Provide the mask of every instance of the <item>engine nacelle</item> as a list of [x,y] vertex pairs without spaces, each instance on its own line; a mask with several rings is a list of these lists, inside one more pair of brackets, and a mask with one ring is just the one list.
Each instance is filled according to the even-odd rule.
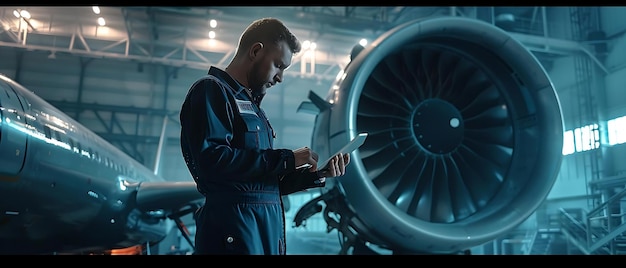
[[493,240],[513,229],[527,219],[547,197],[556,179],[562,161],[563,125],[560,104],[550,79],[541,64],[523,45],[501,29],[479,20],[455,17],[443,17],[405,23],[385,33],[363,50],[346,68],[344,76],[328,94],[322,104],[311,98],[320,110],[316,117],[311,146],[324,159],[362,131],[370,134],[364,145],[351,154],[351,161],[343,177],[328,179],[320,200],[326,201],[327,211],[339,213],[342,223],[336,222],[332,227],[350,226],[339,231],[352,233],[354,240],[373,243],[400,253],[449,253],[460,252]]

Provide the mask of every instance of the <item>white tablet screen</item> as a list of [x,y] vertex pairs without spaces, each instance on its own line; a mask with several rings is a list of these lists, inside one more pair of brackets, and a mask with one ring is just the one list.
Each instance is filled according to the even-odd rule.
[[327,159],[324,162],[318,163],[318,169],[320,169],[324,168],[333,157],[334,156],[340,153],[344,154],[346,153],[350,153],[364,144],[364,142],[368,135],[368,133],[362,132],[364,133],[360,133],[353,139],[339,150],[334,153]]

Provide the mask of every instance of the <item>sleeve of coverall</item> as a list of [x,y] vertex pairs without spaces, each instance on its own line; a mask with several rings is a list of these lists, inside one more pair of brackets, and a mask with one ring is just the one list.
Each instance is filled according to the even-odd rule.
[[309,168],[303,168],[287,174],[281,179],[279,186],[281,195],[287,195],[296,192],[301,191],[312,188],[321,187],[325,187],[325,182],[319,182],[320,176],[318,172],[309,172]]
[[230,94],[230,90],[224,84],[209,78],[198,82],[192,86],[190,111],[186,114],[193,117],[188,122],[188,129],[187,133],[190,138],[190,147],[194,150],[191,154],[196,154],[197,164],[212,174],[212,179],[257,180],[267,178],[274,178],[295,170],[295,162],[292,150],[281,149],[257,150],[238,148],[231,144],[235,129],[234,117],[237,107],[233,107],[234,97]]

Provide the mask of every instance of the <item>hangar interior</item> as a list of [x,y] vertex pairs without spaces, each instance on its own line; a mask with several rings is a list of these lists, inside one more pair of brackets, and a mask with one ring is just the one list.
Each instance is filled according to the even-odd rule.
[[[621,159],[626,159],[626,20],[626,7],[558,6],[284,6],[196,6],[192,7],[174,6],[100,6],[96,15],[92,6],[0,6],[0,72],[26,87],[168,181],[192,181],[180,151],[179,109],[191,83],[206,74],[209,66],[226,67],[235,52],[239,35],[252,20],[264,17],[277,17],[285,23],[305,46],[285,72],[285,81],[269,89],[262,106],[270,119],[276,134],[275,147],[293,149],[311,145],[315,115],[298,109],[312,92],[322,97],[326,96],[350,61],[350,50],[363,39],[365,47],[396,27],[419,20],[452,17],[468,18],[488,23],[504,31],[530,51],[548,75],[557,96],[563,124],[562,150],[558,160],[558,172],[545,191],[550,192],[533,213],[514,229],[467,250],[476,255],[626,255],[626,169]],[[344,242],[351,237],[330,226],[321,213],[298,219],[298,209],[321,194],[316,191],[307,191],[286,196],[287,234],[288,254],[349,254]],[[192,248],[176,228],[153,251],[153,255],[188,254]],[[522,145],[540,151],[554,140],[540,136],[532,138],[540,143]],[[377,247],[374,240],[364,244],[379,254],[391,254],[390,249]],[[186,217],[185,221],[193,239],[193,219]]]

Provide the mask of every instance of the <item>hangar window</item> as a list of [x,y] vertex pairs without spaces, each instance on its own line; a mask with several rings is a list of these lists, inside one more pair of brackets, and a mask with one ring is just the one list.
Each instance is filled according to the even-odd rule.
[[575,152],[574,143],[574,137],[572,129],[564,132],[564,139],[563,150],[562,154],[564,155],[568,155],[573,153]]
[[567,155],[571,154],[575,152],[581,152],[599,148],[600,142],[599,128],[598,124],[593,124],[581,127],[570,130],[564,132],[564,136],[562,154]]
[[599,136],[598,123],[589,125],[574,129],[574,140],[576,152],[588,151],[589,150],[599,148],[600,141]]
[[621,117],[615,118],[607,121],[608,139],[609,145],[621,144],[626,142],[626,115]]

